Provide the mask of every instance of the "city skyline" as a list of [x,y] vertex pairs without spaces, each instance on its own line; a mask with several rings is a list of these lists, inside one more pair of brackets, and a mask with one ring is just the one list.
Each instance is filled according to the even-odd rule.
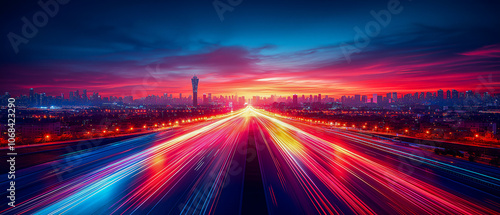
[[[430,97],[434,98],[453,99],[464,98],[470,96],[477,96],[484,97],[485,95],[494,97],[500,95],[500,92],[496,93],[491,93],[491,91],[475,91],[471,90],[459,91],[455,89],[446,89],[446,93],[441,87],[440,90],[424,92],[406,91],[388,92],[384,92],[379,95],[378,93],[369,94],[361,94],[353,92],[348,94],[344,94],[337,97],[330,95],[323,94],[323,96],[334,98],[338,101],[344,97],[353,99],[357,101],[363,101],[362,96],[366,96],[366,98],[375,98],[380,95],[384,98],[404,98],[405,96],[409,96],[421,99]],[[3,93],[16,97],[26,96],[31,97],[35,94],[43,94],[47,96],[59,97],[63,97],[63,99],[71,100],[72,98],[87,99],[93,96],[99,96],[99,98],[107,97],[122,98],[132,96],[130,95],[111,95],[107,96],[103,95],[99,95],[99,92],[91,92],[85,89],[81,89],[83,94],[79,95],[78,93],[80,89],[74,91],[70,91],[66,94],[62,92],[51,95],[49,95],[44,92],[34,92],[35,88],[31,88],[26,94],[13,95],[8,92]],[[193,85],[192,95],[182,96],[182,93],[174,92],[165,92],[158,94],[149,94],[144,97],[132,97],[135,99],[140,99],[152,96],[172,98],[182,98],[182,99],[194,97],[194,94],[198,92],[198,86],[196,81],[196,89],[194,89],[194,82]],[[250,98],[256,96],[269,98],[274,96],[287,97],[298,95],[305,96],[315,96],[322,95],[321,93],[317,94],[302,94],[298,93],[288,94],[275,94],[265,95],[248,94]],[[233,96],[239,93],[233,93],[231,94],[214,94],[214,96]],[[213,94],[210,92],[205,92],[202,94]],[[203,96],[196,96],[196,98],[203,98]],[[402,94],[401,92],[407,92],[406,94]],[[91,95],[86,93],[88,92],[93,94]],[[195,76],[196,80],[200,80]],[[386,96],[382,95],[386,93]],[[370,97],[367,95],[373,95]]]

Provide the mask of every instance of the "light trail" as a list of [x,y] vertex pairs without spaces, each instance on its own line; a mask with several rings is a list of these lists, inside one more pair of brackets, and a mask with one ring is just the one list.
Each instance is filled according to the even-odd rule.
[[[363,194],[371,197],[370,201],[377,202],[377,198],[383,200],[378,202],[387,204],[384,210],[399,213],[415,213],[419,214],[426,213],[434,214],[443,212],[465,214],[489,214],[496,213],[496,211],[482,206],[480,201],[472,202],[468,199],[462,198],[423,181],[400,172],[394,164],[372,159],[353,150],[342,147],[338,142],[326,140],[306,132],[293,125],[289,124],[277,119],[262,111],[252,109],[260,124],[272,139],[275,144],[274,151],[268,152],[278,154],[285,159],[286,165],[295,174],[295,179],[308,186],[303,186],[315,205],[319,205],[322,207],[316,207],[318,213],[325,213],[325,209],[334,205],[334,213],[340,213],[333,202],[324,201],[325,194],[318,192],[310,187],[318,186],[314,183],[321,183],[327,186],[330,191],[352,211],[343,210],[342,213],[355,213],[370,214],[374,212],[366,202],[360,198],[358,194]],[[372,150],[378,150],[413,159],[417,156],[365,140],[350,138],[368,146]],[[442,162],[422,157],[418,159],[431,161],[435,164],[451,166]],[[334,172],[343,172],[351,175],[340,177]],[[367,185],[360,189],[355,183]],[[468,173],[482,175],[469,169]],[[312,175],[317,178],[318,182],[313,182]],[[498,183],[499,179],[487,176]],[[347,182],[347,176],[353,179]]]
[[[1,214],[225,214],[237,214],[241,212],[245,183],[255,183],[245,179],[249,159],[258,159],[258,169],[266,208],[272,214],[437,214],[498,214],[500,198],[494,189],[481,191],[482,185],[498,186],[500,182],[498,169],[479,164],[460,162],[457,158],[452,165],[445,159],[413,149],[375,141],[364,136],[315,127],[289,120],[276,118],[264,111],[248,107],[228,116],[199,125],[173,131],[149,135],[111,144],[94,149],[64,155],[82,161],[65,168],[69,176],[62,181],[55,180],[56,173],[49,168],[50,163],[34,166],[23,171],[28,175],[20,179],[20,184],[19,203],[16,208],[2,208]],[[254,140],[256,151],[248,151],[247,146]],[[446,172],[452,172],[465,180],[461,181]],[[37,183],[32,182],[33,178],[39,179]]]
[[[210,165],[204,169],[204,172],[227,172],[230,162],[229,158],[234,154],[239,139],[243,135],[245,123],[241,111],[229,117],[214,122],[168,141],[158,143],[154,146],[116,161],[89,173],[67,181],[63,185],[36,196],[24,202],[20,206],[15,208],[16,213],[54,214],[107,213],[135,213],[152,199],[160,198],[168,193],[182,179],[201,162],[205,161]],[[213,199],[212,195],[217,195],[214,190],[220,190],[223,175],[219,174],[214,179],[208,178],[195,184],[209,185],[213,188],[205,199],[209,200]],[[113,199],[124,183],[130,183],[135,186],[126,193],[122,193],[119,199]],[[199,208],[199,202],[188,201],[183,211],[190,207]],[[209,203],[205,202],[202,207],[204,212],[209,207]],[[109,206],[109,200],[118,200]],[[214,153],[218,154],[210,157]]]

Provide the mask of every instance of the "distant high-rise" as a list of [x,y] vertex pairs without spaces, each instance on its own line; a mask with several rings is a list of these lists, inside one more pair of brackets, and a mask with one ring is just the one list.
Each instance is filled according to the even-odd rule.
[[452,92],[452,99],[457,100],[458,100],[459,94],[457,90],[453,89]]
[[440,88],[437,92],[437,99],[439,100],[443,100],[444,98],[444,91],[441,89]]
[[392,101],[397,101],[398,98],[397,93],[398,92],[393,92],[392,97]]
[[318,94],[318,102],[321,103],[321,94]]
[[470,90],[469,90],[465,92],[465,97],[468,98],[472,98],[473,96],[473,92]]
[[367,95],[362,95],[361,101],[364,103],[367,103],[368,99],[367,100]]
[[377,97],[378,99],[377,94],[373,94],[372,101],[373,103],[377,103],[378,102],[377,99]]
[[82,97],[84,101],[87,101],[88,100],[87,95],[87,90],[85,89],[83,89],[83,93]]
[[195,74],[192,79],[190,80],[192,80],[193,96],[193,106],[197,106],[197,98],[198,84],[199,80]]
[[34,102],[34,89],[32,88],[30,88],[29,95],[29,99],[31,104],[35,103]]
[[297,94],[294,94],[293,97],[293,105],[295,105],[295,107],[298,103],[298,98]]
[[431,100],[432,98],[432,93],[430,92],[426,92],[425,99],[427,100]]

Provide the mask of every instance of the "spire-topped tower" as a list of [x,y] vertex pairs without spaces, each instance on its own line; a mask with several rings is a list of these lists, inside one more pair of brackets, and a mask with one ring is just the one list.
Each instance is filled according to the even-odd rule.
[[197,98],[198,84],[199,80],[195,74],[191,80],[192,81],[193,93],[193,106],[197,106]]

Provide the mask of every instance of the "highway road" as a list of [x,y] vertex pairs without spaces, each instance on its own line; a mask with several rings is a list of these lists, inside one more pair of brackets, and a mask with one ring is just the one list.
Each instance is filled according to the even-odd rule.
[[[41,148],[29,155],[33,164],[17,171],[16,186],[16,208],[11,208],[3,203],[0,214],[355,214],[498,214],[500,210],[500,169],[450,157],[440,156],[419,149],[376,140],[368,136],[314,126],[278,117],[260,110],[248,107],[223,118],[182,127],[174,130],[140,136],[96,146],[74,147],[69,152],[64,145]],[[7,176],[3,174],[1,186],[7,188]],[[36,163],[38,157],[44,160]]]

